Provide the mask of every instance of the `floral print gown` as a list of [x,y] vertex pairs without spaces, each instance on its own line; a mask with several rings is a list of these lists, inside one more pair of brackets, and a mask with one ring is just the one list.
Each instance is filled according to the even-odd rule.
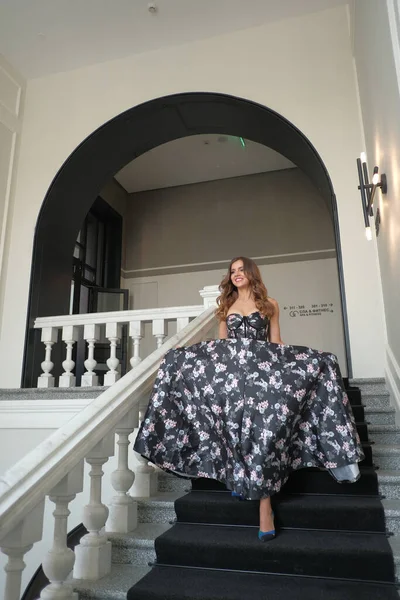
[[161,363],[148,408],[134,446],[135,451],[164,470],[188,477],[205,477],[223,482],[227,487],[248,499],[258,499],[278,493],[293,470],[309,467],[326,468],[338,480],[356,481],[360,475],[357,463],[364,458],[349,401],[344,389],[337,359],[334,355],[305,347],[275,344],[267,341],[269,321],[257,311],[245,317],[235,313],[227,316],[228,339],[202,342],[192,346],[169,351]]

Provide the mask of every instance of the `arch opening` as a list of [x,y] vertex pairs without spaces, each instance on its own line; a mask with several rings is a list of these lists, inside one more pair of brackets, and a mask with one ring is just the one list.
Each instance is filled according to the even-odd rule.
[[38,332],[33,329],[34,319],[40,316],[68,314],[69,308],[71,277],[71,259],[77,234],[85,217],[104,184],[128,163],[153,148],[180,138],[201,134],[215,134],[237,136],[268,146],[291,161],[308,176],[324,199],[332,217],[335,237],[347,370],[351,377],[351,365],[340,239],[336,200],[331,180],[322,160],[306,136],[285,118],[269,108],[244,99],[222,94],[200,92],[179,94],[155,99],[130,109],[104,124],[81,143],[68,158],[55,177],[46,195],[39,214],[35,233],[32,262],[22,387],[35,387],[39,359],[42,355],[42,346]]

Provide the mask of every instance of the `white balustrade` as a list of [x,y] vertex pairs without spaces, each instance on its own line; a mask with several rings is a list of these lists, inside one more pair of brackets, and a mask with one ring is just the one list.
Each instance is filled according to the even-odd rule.
[[88,358],[84,361],[84,365],[87,370],[83,375],[81,381],[81,387],[98,386],[98,377],[93,370],[97,367],[97,362],[94,358],[94,353],[95,343],[100,339],[100,325],[91,323],[84,326],[84,338],[87,342],[88,346]]
[[70,387],[74,387],[76,382],[76,378],[72,372],[75,366],[75,362],[72,360],[73,346],[75,342],[79,340],[79,328],[75,326],[64,326],[62,329],[62,339],[66,345],[66,359],[63,361],[62,365],[64,369],[64,373],[60,376],[59,381],[59,387],[63,388]]
[[22,573],[25,567],[24,556],[32,547],[34,543],[41,540],[42,536],[44,508],[44,496],[42,501],[38,504],[19,522],[3,537],[0,538],[0,543],[1,551],[8,556],[8,561],[5,567],[6,577],[4,596],[4,600],[20,600],[21,594],[21,583]]
[[76,494],[83,490],[83,461],[80,461],[72,471],[67,475],[50,491],[49,498],[55,505],[55,509],[53,513],[54,519],[54,529],[53,546],[44,558],[42,565],[44,573],[51,583],[43,589],[40,596],[41,600],[78,600],[78,595],[74,593],[71,581],[67,581],[68,576],[72,572],[75,561],[75,555],[73,550],[67,547],[67,524],[70,513],[68,506],[71,501],[75,498]]
[[166,336],[166,331],[165,320],[163,319],[154,319],[153,321],[152,328],[152,332],[154,336],[156,339],[157,344],[157,348],[160,348],[163,343]]
[[131,435],[138,424],[138,408],[134,407],[122,420],[118,425],[116,429],[118,450],[118,466],[111,476],[111,482],[116,494],[112,499],[109,508],[109,517],[106,524],[106,532],[127,533],[133,530],[137,527],[137,503],[128,493],[134,483],[135,477],[134,473],[129,467],[129,459],[128,455],[129,443],[129,435]]
[[181,317],[177,319],[177,333],[178,333],[184,329],[189,323],[190,321],[189,317]]
[[[154,467],[143,457],[134,451],[134,455],[137,462],[135,481],[132,488],[133,496],[142,497],[150,497],[156,493],[158,480],[157,479],[157,473]],[[139,404],[139,426],[143,419],[144,419],[148,404],[148,399],[147,399]]]
[[83,524],[89,532],[80,541],[79,545],[75,548],[76,560],[74,568],[74,578],[80,579],[96,580],[108,574],[111,569],[111,544],[103,530],[107,520],[109,512],[107,506],[102,503],[102,481],[103,473],[102,466],[114,453],[114,434],[111,433],[95,446],[86,457],[86,461],[92,467],[89,473],[90,479],[90,497],[89,504],[84,507]]
[[[43,364],[42,387],[51,387],[51,349],[57,338],[58,330],[62,329],[62,338],[67,350],[63,373],[60,378],[61,387],[73,382],[72,349],[81,333],[89,346],[82,385],[96,385],[94,346],[100,338],[100,325],[111,324],[106,331],[110,344],[110,371],[116,371],[119,365],[111,361],[116,357],[111,343],[120,339],[120,325],[128,323],[131,338],[140,342],[143,331],[143,323],[156,321],[152,331],[158,338],[158,345],[164,340],[166,320],[176,319],[177,333],[141,363],[138,349],[133,356],[134,368],[23,458],[0,478],[0,548],[8,557],[4,600],[21,600],[21,577],[24,567],[24,554],[43,536],[43,520],[44,500],[47,495],[55,505],[53,516],[53,539],[50,549],[43,559],[43,569],[50,583],[41,593],[42,600],[77,600],[73,588],[74,582],[69,576],[72,569],[74,579],[96,580],[108,574],[111,568],[111,546],[106,532],[127,533],[137,526],[137,506],[135,497],[153,495],[157,488],[157,472],[143,457],[138,457],[135,473],[129,468],[129,437],[138,426],[139,418],[143,418],[158,369],[165,352],[177,346],[183,346],[201,341],[214,326],[211,296],[207,293],[205,299],[211,306],[207,309],[200,307],[130,311],[126,314],[109,313],[105,320],[104,314],[39,318],[35,326],[42,329],[42,340],[46,346],[46,356]],[[68,549],[66,541],[68,526],[69,504],[82,489],[82,465],[85,458],[91,468],[86,481],[90,488],[89,503],[84,507],[82,521],[88,532],[73,551]],[[117,436],[118,463],[110,478],[115,492],[108,509],[102,500],[103,465],[114,453],[115,436]]]
[[[109,386],[113,385],[121,376],[119,370],[120,361],[117,357],[117,347],[121,340],[121,329],[124,324],[129,325],[129,335],[132,341],[132,354],[129,360],[130,367],[134,368],[140,364],[143,357],[140,352],[141,342],[144,337],[144,323],[152,323],[152,334],[156,339],[156,347],[159,348],[164,344],[167,337],[167,323],[175,320],[177,333],[183,331],[189,324],[191,319],[198,317],[203,311],[215,305],[215,300],[219,292],[217,286],[207,286],[199,292],[204,301],[202,305],[96,313],[80,315],[69,315],[58,317],[44,317],[36,319],[34,327],[42,329],[42,339],[46,350],[45,359],[42,365],[43,373],[38,379],[38,387],[54,387],[54,378],[51,374],[54,365],[51,359],[52,346],[57,340],[58,330],[62,330],[62,339],[66,346],[66,358],[62,364],[64,371],[59,378],[59,387],[72,387],[76,385],[76,380],[73,372],[75,364],[72,358],[74,345],[82,335],[87,344],[87,357],[84,364],[86,370],[81,379],[81,387],[91,387],[100,385]],[[100,328],[105,326],[105,336],[110,342],[110,355],[106,362],[108,369],[104,376],[104,381],[99,381],[99,377],[96,372],[97,364],[94,354],[96,345],[101,339],[101,332]]]
[[41,337],[41,341],[45,344],[45,360],[41,363],[41,367],[43,372],[38,379],[38,388],[49,388],[54,387],[55,378],[51,374],[54,364],[51,360],[51,355],[52,347],[57,340],[58,334],[58,329],[51,327],[46,327],[42,329]]
[[130,360],[131,367],[133,368],[138,365],[141,361],[140,352],[140,342],[142,339],[144,334],[143,329],[143,322],[139,320],[135,320],[129,322],[129,335],[132,340],[133,350],[133,354]]
[[107,361],[107,365],[109,368],[109,370],[104,377],[104,386],[108,386],[114,384],[120,377],[120,373],[118,372],[119,360],[116,356],[116,348],[121,338],[121,327],[122,327],[120,323],[106,323],[106,336],[110,342],[110,357]]

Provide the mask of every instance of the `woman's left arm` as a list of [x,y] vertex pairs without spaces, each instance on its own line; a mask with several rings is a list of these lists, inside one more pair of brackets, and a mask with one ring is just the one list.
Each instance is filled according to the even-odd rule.
[[269,297],[268,299],[274,307],[274,313],[270,320],[269,333],[269,341],[273,343],[284,344],[281,338],[280,330],[279,317],[279,306],[277,301]]

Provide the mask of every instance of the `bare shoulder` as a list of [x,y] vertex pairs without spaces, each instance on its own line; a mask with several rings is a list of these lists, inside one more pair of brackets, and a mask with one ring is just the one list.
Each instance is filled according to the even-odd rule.
[[279,308],[279,304],[278,304],[277,300],[273,299],[275,298],[268,297],[268,301],[275,307],[273,308]]

